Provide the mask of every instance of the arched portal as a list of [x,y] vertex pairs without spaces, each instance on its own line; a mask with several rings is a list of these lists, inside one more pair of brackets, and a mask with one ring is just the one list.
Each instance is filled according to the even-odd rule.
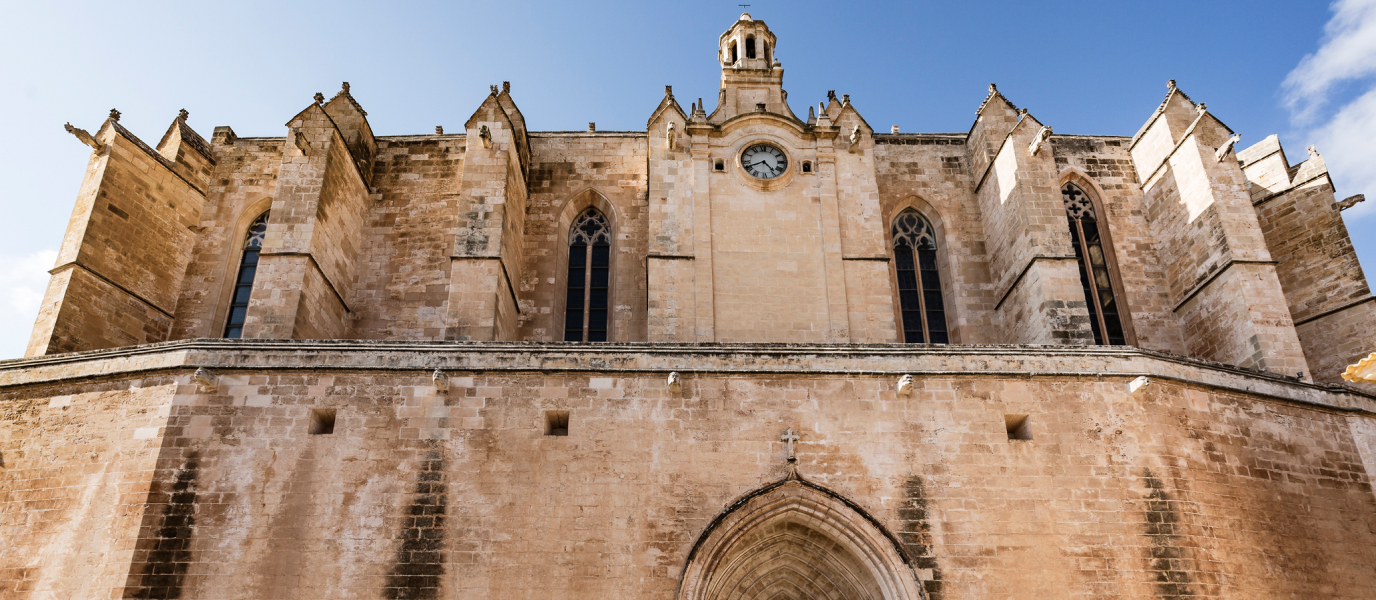
[[924,598],[919,582],[895,539],[870,517],[837,494],[809,482],[791,478],[760,489],[735,504],[708,526],[690,553],[677,600],[918,600]]

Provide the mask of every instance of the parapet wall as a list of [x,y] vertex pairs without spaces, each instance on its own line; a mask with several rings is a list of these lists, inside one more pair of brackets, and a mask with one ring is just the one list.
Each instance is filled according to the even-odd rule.
[[[514,343],[332,342],[195,340],[0,363],[0,536],[0,586],[6,598],[93,597],[265,598],[269,597],[674,598],[697,538],[734,502],[791,474],[781,432],[798,433],[796,475],[843,500],[892,536],[929,599],[1025,596],[1070,598],[1257,597],[1324,591],[1326,598],[1369,598],[1376,594],[1376,500],[1369,483],[1376,464],[1376,396],[1136,349],[999,346],[916,348],[891,345],[557,345]],[[1023,439],[1012,439],[1009,420],[1026,416]],[[567,435],[546,435],[560,414],[567,417]],[[897,389],[902,373],[916,376],[908,394]],[[1127,383],[1141,375],[1151,382],[1132,393]]]

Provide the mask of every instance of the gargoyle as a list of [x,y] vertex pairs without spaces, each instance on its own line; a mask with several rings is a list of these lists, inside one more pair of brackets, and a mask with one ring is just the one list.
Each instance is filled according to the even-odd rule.
[[1233,134],[1225,143],[1224,145],[1217,149],[1215,154],[1216,162],[1221,162],[1229,153],[1236,143],[1240,142],[1240,134]]
[[860,141],[861,137],[861,127],[857,124],[852,130],[849,137],[848,151],[853,153]]
[[1336,203],[1337,207],[1339,211],[1345,210],[1365,200],[1364,194],[1356,194]]
[[66,122],[64,129],[79,139],[83,143],[93,148],[96,152],[100,152],[103,148],[103,144],[94,139],[88,132],[83,129],[77,128]]
[[485,125],[480,126],[479,135],[481,142],[484,148],[491,148],[492,144],[492,135],[490,129]]
[[666,144],[668,148],[672,150],[675,146],[676,140],[676,122],[670,121],[667,126],[666,131]]

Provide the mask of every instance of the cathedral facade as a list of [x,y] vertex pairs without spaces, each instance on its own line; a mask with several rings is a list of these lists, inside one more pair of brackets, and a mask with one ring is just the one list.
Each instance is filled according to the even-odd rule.
[[1174,84],[1134,136],[1058,134],[990,86],[968,133],[876,131],[845,94],[793,111],[774,32],[746,13],[718,39],[721,86],[711,113],[701,97],[684,109],[669,87],[642,131],[529,131],[508,85],[495,86],[459,132],[376,137],[349,86],[290,117],[284,137],[246,138],[220,126],[207,141],[180,114],[154,147],[120,125],[117,110],[93,133],[67,126],[93,152],[25,358],[0,364],[0,540],[0,598],[494,598],[831,599],[1376,597],[1376,395],[1341,376],[1376,345],[1376,306],[1339,213],[1362,197],[1339,201],[1317,150],[1293,165],[1275,135],[1243,149],[1231,128]]

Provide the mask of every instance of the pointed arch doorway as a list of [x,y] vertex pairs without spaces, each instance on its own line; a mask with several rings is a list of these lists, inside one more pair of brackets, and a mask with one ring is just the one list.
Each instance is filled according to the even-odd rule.
[[699,538],[688,558],[677,600],[925,600],[920,584],[895,538],[870,516],[838,494],[810,482],[792,477],[749,493],[714,520]]

